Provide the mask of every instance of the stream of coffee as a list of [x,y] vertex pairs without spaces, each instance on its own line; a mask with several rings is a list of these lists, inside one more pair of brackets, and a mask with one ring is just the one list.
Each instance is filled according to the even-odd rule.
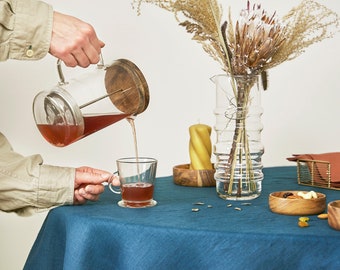
[[131,125],[133,136],[134,143],[134,147],[136,159],[137,172],[138,178],[138,182],[141,182],[140,176],[139,159],[138,147],[137,138],[135,123],[134,118],[132,117],[128,117],[127,119],[130,125]]

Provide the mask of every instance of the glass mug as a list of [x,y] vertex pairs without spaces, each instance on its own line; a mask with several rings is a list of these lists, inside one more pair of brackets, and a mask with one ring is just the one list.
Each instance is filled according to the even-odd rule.
[[120,187],[115,187],[110,182],[109,187],[112,192],[117,194],[121,194],[122,199],[117,204],[122,207],[135,208],[143,208],[155,206],[157,203],[153,198],[154,191],[154,187],[156,175],[157,164],[157,160],[152,158],[144,157],[139,157],[138,159],[135,157],[131,157],[127,158],[121,158],[116,161],[117,167],[117,172],[115,172],[119,177],[120,183]]

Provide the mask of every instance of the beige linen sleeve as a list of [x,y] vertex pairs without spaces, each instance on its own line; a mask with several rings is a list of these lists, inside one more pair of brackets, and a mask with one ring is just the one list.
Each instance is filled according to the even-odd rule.
[[15,212],[19,215],[25,216],[60,205],[69,204],[73,204],[75,168],[69,168],[46,165],[43,165],[43,161],[40,155],[34,155],[25,157],[13,151],[11,146],[3,134],[0,133],[0,210],[7,212]]
[[0,0],[0,61],[4,61],[8,59],[27,60],[35,60],[43,58],[49,50],[52,32],[53,18],[53,8],[49,5],[41,1],[33,0]]

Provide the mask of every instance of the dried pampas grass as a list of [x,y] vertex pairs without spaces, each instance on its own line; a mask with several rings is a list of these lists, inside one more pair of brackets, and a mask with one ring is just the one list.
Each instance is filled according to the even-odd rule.
[[233,25],[230,9],[227,21],[222,21],[223,11],[222,7],[217,0],[133,0],[133,6],[137,8],[139,15],[141,10],[141,3],[150,3],[173,13],[181,26],[185,27],[186,31],[191,34],[193,39],[200,43],[205,51],[214,59],[219,62],[223,69],[232,75],[260,74],[286,61],[292,60],[304,52],[306,48],[315,43],[331,37],[339,30],[339,16],[329,9],[313,0],[304,0],[296,7],[292,8],[288,14],[280,19],[275,12],[270,15],[259,5],[251,6],[249,0],[246,8],[242,10],[239,19]]

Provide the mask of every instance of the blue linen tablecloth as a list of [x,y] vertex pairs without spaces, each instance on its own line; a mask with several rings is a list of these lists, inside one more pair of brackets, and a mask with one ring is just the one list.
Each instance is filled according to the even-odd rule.
[[[120,197],[112,193],[107,189],[98,202],[92,203],[82,206],[65,206],[56,208],[50,211],[29,254],[24,270],[46,269],[50,270],[59,269],[70,270],[131,269],[135,270],[144,269],[150,270],[155,269],[262,269],[340,269],[339,251],[340,243],[340,232],[330,228],[326,220],[319,220],[316,215],[310,216],[309,228],[298,228],[298,216],[279,215],[271,212],[268,206],[268,194],[274,191],[289,190],[313,190],[327,194],[327,203],[340,198],[340,191],[331,190],[298,185],[296,179],[296,167],[274,167],[264,169],[263,191],[260,197],[252,201],[250,206],[242,205],[242,201],[225,201],[217,197],[215,187],[197,188],[174,185],[172,176],[157,178],[154,197],[158,202],[157,206],[144,209],[128,209],[117,206]],[[205,202],[202,206],[192,205],[196,202]],[[192,212],[193,207],[201,209],[197,212]],[[235,210],[235,207],[241,207],[241,211]],[[232,207],[226,206],[232,203]]]

